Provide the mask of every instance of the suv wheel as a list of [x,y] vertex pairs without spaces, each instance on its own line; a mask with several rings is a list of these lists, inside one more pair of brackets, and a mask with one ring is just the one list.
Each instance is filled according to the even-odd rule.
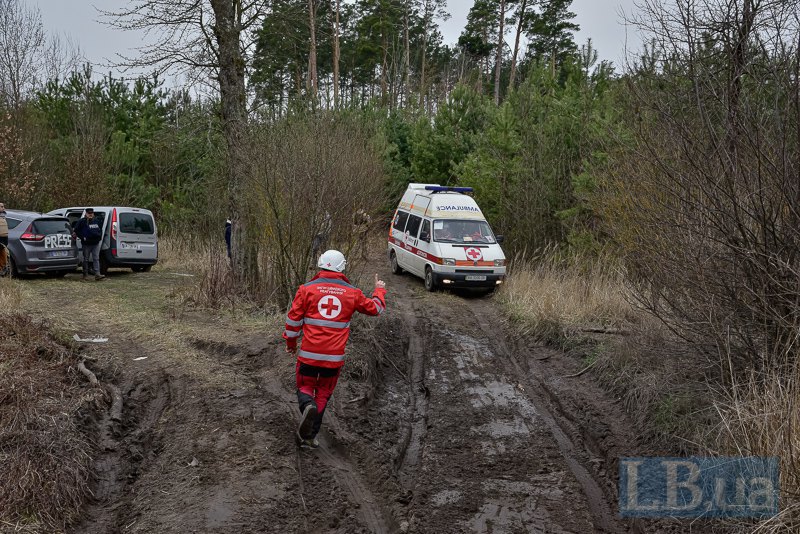
[[390,252],[390,259],[391,269],[393,274],[400,275],[403,273],[403,269],[399,266],[396,255],[394,251]]
[[6,276],[9,276],[13,278],[19,278],[19,273],[16,264],[12,256],[8,253],[7,257]]
[[432,269],[428,266],[426,266],[425,273],[424,283],[425,285],[425,289],[430,292],[434,292],[437,289]]

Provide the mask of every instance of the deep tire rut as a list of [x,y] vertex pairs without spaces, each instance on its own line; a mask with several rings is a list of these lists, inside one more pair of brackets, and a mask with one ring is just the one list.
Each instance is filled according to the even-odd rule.
[[425,358],[424,343],[422,337],[416,333],[418,328],[417,309],[406,310],[404,306],[398,306],[399,311],[406,326],[409,337],[406,357],[410,366],[410,371],[408,376],[409,402],[407,410],[407,422],[405,426],[397,466],[397,470],[401,484],[407,490],[413,488],[416,475],[421,461],[422,449],[427,432],[429,397],[430,393],[425,383]]
[[169,405],[171,398],[169,377],[153,377],[149,382],[139,382],[129,387],[123,397],[122,422],[112,418],[113,406],[102,412],[97,423],[98,434],[97,439],[98,456],[94,463],[93,501],[85,512],[85,519],[73,532],[92,533],[105,533],[118,531],[123,519],[117,514],[132,497],[125,494],[127,488],[133,484],[140,474],[141,466],[149,457],[157,454],[158,443],[156,427],[162,415]]
[[[374,494],[362,479],[357,467],[353,465],[344,449],[328,436],[323,425],[323,430],[318,437],[321,446],[313,451],[301,451],[297,449],[300,485],[302,492],[305,485],[303,479],[306,473],[306,455],[315,455],[330,471],[337,483],[347,491],[349,499],[358,509],[358,515],[362,523],[371,533],[380,534],[389,534],[396,531],[387,520],[382,508]],[[291,418],[293,425],[299,415],[295,405],[289,399],[293,396],[273,377],[269,377],[266,381],[267,388],[281,403],[287,416]],[[329,413],[326,418],[334,419],[336,415]],[[330,424],[336,425],[335,421],[328,420]]]
[[[565,420],[559,423],[548,408],[546,400],[535,392],[541,391],[548,395],[546,388],[527,373],[515,355],[502,339],[498,339],[497,350],[502,359],[510,364],[514,375],[525,385],[523,389],[555,440],[571,471],[583,490],[596,528],[600,532],[619,533],[628,531],[617,520],[609,502],[609,496],[603,491],[603,487],[592,475],[581,459],[586,454],[573,441],[569,436],[570,432],[564,430]],[[488,314],[484,304],[469,307],[482,331],[488,336],[496,336],[497,329],[492,327],[486,318]]]

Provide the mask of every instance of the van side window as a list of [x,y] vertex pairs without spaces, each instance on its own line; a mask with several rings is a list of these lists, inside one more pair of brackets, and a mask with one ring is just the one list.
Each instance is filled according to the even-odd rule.
[[418,232],[422,221],[421,217],[414,215],[410,215],[406,229],[407,232],[410,237],[417,237]]
[[402,211],[398,210],[393,224],[393,228],[398,231],[404,232],[409,215],[407,212]]
[[430,243],[431,237],[431,225],[430,220],[423,220],[423,221],[420,233],[420,239]]

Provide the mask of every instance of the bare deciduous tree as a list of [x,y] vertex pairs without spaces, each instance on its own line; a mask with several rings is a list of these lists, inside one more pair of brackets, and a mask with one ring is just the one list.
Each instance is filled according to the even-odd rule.
[[80,49],[68,40],[65,44],[59,36],[48,36],[44,30],[40,11],[36,8],[27,6],[20,0],[0,0],[0,97],[8,108],[18,109],[28,95],[48,80],[65,75],[69,71],[77,67],[81,60]]
[[196,77],[211,76],[216,80],[215,89],[219,92],[224,136],[226,141],[227,157],[228,204],[233,224],[232,248],[234,270],[241,287],[247,288],[258,279],[257,258],[257,242],[251,235],[247,213],[249,198],[244,177],[247,171],[243,145],[247,124],[247,67],[254,44],[254,30],[262,20],[266,9],[265,0],[136,0],[125,10],[101,12],[110,25],[123,29],[143,31],[149,42],[137,49],[139,56],[122,58],[122,66],[154,69],[161,72],[172,70],[187,72]]
[[698,346],[729,355],[733,372],[782,368],[790,372],[798,360],[795,335],[800,328],[800,140],[800,26],[797,0],[679,0],[670,6],[655,0],[646,0],[640,3],[640,14],[634,22],[652,38],[648,52],[634,66],[628,85],[635,100],[631,164],[615,170],[620,198],[625,199],[616,224],[623,242],[631,247],[631,266],[655,295],[643,295],[645,303]]
[[359,208],[376,215],[382,205],[383,173],[380,151],[373,138],[374,132],[355,120],[317,112],[307,117],[296,117],[279,123],[270,128],[262,128],[253,137],[251,157],[253,168],[251,189],[261,211],[259,235],[263,241],[262,257],[270,268],[265,270],[278,304],[290,301],[297,287],[307,279],[309,268],[317,266],[312,244],[315,235],[326,233],[327,246],[341,250],[348,257],[348,276],[357,275],[361,265],[356,253],[358,237],[353,228],[353,216]]

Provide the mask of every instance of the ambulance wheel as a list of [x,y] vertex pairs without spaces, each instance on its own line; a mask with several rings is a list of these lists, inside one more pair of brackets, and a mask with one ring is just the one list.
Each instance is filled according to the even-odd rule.
[[392,273],[396,275],[400,275],[403,274],[403,269],[399,265],[396,255],[393,250],[390,254],[390,261]]
[[425,289],[430,292],[436,291],[437,287],[432,270],[428,265],[425,270],[425,276],[424,281]]

